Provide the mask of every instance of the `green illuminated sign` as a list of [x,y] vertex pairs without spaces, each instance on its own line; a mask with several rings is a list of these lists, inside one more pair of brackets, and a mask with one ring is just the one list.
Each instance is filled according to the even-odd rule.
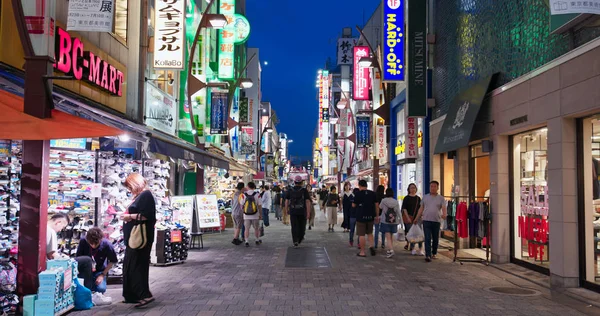
[[235,14],[234,17],[234,22],[233,22],[235,29],[235,44],[241,44],[247,41],[250,33],[250,25],[246,17],[240,14]]

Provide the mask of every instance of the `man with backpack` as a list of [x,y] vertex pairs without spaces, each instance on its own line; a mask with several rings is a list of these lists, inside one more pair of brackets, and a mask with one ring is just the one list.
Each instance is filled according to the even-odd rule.
[[263,242],[260,238],[260,233],[259,229],[260,221],[262,218],[262,210],[260,202],[259,193],[256,189],[256,186],[254,182],[249,182],[247,185],[248,190],[242,194],[241,198],[240,203],[243,207],[243,212],[245,231],[245,243],[246,247],[250,247],[249,242],[250,229],[254,227],[255,237],[255,244],[259,245]]
[[299,175],[294,178],[295,186],[290,189],[286,197],[286,208],[289,212],[291,223],[292,237],[294,246],[296,249],[304,239],[307,221],[310,217],[311,199],[309,193],[302,185],[303,180]]

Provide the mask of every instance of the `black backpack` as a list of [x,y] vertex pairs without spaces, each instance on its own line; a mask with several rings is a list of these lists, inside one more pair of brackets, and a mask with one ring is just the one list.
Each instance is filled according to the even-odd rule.
[[300,189],[292,188],[289,192],[289,198],[290,202],[289,206],[291,211],[300,211],[304,210],[306,206],[304,196],[305,198],[304,192],[304,188],[298,188]]
[[257,213],[258,209],[257,204],[255,199],[255,195],[257,195],[257,192],[255,192],[251,195],[244,193],[245,197],[245,202],[243,207],[243,211],[245,215],[253,215]]

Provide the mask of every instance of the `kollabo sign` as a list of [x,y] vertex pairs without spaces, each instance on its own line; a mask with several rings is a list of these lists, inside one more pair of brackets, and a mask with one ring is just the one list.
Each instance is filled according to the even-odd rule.
[[156,1],[155,16],[155,23],[154,52],[153,67],[156,69],[184,69],[184,64],[185,34],[184,30],[185,20],[185,0],[161,0]]
[[125,80],[123,72],[118,69],[90,51],[85,51],[83,43],[80,39],[71,37],[69,33],[61,28],[57,28],[56,35],[55,55],[56,59],[54,66],[57,70],[73,77],[78,80],[83,80],[93,85],[101,88],[116,96],[122,96],[122,86]]
[[[383,75],[383,81],[404,81],[404,39],[405,35],[404,29],[405,17],[404,19],[405,5],[405,0],[383,0],[384,4],[383,9],[383,19],[384,23],[383,32]],[[426,3],[424,0],[414,1]]]

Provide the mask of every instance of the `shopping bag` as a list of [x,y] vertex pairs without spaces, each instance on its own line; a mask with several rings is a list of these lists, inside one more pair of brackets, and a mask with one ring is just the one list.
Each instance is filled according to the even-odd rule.
[[264,225],[265,224],[261,223],[260,232],[260,237],[263,237],[264,235]]
[[396,240],[401,242],[406,240],[405,231],[404,225],[403,224],[399,224],[397,229]]
[[91,309],[94,305],[92,301],[92,294],[91,290],[80,284],[77,278],[74,278],[74,282],[76,285],[74,296],[74,304],[76,310],[87,310]]
[[409,231],[406,235],[406,239],[411,243],[415,243],[424,241],[424,235],[423,231],[420,226],[415,224],[416,225],[412,225],[411,229]]

